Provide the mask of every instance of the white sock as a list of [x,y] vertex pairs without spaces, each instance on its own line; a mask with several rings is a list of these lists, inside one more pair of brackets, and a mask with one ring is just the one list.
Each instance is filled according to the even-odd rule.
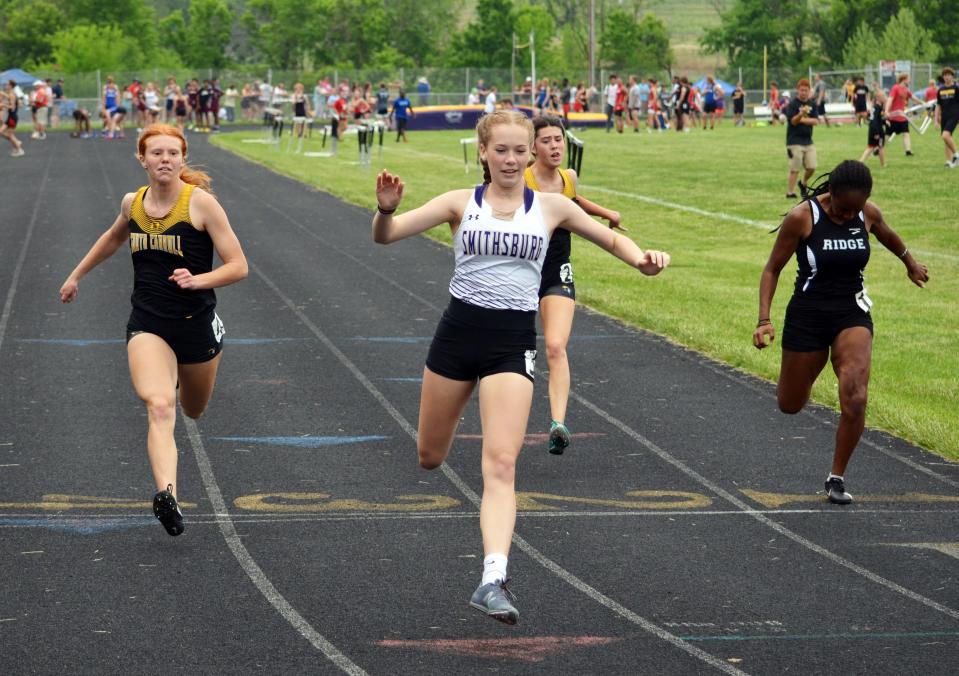
[[827,482],[829,480],[836,479],[843,480],[843,476],[830,473],[827,478]]
[[490,554],[484,558],[484,570],[481,585],[489,584],[503,581],[506,579],[507,567],[507,556],[504,554]]

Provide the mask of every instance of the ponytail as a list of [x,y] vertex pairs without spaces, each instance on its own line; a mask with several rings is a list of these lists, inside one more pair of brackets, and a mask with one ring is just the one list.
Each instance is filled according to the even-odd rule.
[[211,188],[211,177],[204,171],[190,167],[184,164],[180,172],[179,178],[186,183],[196,186],[213,195]]
[[[855,190],[864,192],[867,197],[871,194],[873,183],[870,170],[864,163],[854,160],[843,160],[831,172],[825,173],[816,178],[812,186],[801,185],[802,200],[813,199],[828,192],[834,195]],[[769,232],[773,233],[779,230],[781,225]]]

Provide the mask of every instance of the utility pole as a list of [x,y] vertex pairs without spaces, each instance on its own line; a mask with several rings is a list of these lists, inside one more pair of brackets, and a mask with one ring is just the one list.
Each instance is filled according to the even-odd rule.
[[595,47],[595,0],[590,0],[589,18],[588,27],[588,47],[589,69],[589,85],[592,89],[595,85],[595,64],[596,60]]

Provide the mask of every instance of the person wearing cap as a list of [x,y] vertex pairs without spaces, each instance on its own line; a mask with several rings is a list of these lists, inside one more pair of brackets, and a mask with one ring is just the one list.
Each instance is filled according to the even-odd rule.
[[426,77],[420,77],[417,81],[417,90],[420,107],[421,106],[429,105],[429,96],[431,89],[428,81]]
[[33,84],[33,91],[31,95],[31,108],[33,115],[34,132],[30,135],[32,139],[42,140],[46,139],[46,128],[49,123],[49,118],[50,98],[46,83],[42,80],[37,79]]

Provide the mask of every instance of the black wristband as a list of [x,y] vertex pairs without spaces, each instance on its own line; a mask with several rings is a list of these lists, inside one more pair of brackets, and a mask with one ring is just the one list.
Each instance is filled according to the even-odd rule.
[[378,203],[377,208],[377,210],[380,214],[385,215],[390,215],[394,214],[397,209],[397,207],[395,207],[391,210],[387,210],[383,209]]

